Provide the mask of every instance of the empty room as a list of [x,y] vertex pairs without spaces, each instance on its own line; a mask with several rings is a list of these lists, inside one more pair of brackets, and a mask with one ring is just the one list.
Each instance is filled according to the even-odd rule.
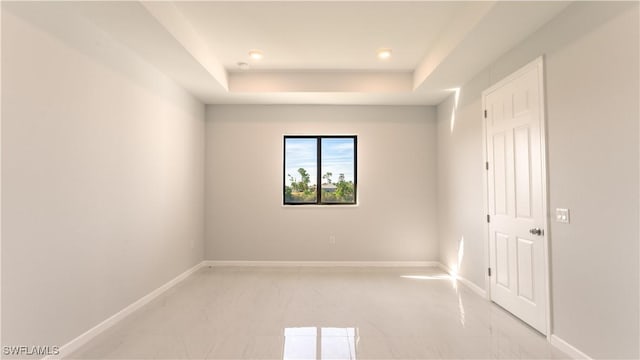
[[640,359],[640,5],[639,1],[1,1],[0,359]]

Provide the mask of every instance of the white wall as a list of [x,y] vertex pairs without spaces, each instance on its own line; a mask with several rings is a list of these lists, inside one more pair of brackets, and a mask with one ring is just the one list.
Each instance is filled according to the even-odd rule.
[[204,106],[130,52],[80,19],[66,16],[56,10],[59,4],[3,3],[2,20],[2,242],[2,325],[3,345],[61,346],[202,260],[204,231],[204,169]]
[[[434,107],[338,106],[207,106],[207,133],[206,168],[207,208],[206,259],[215,260],[328,261],[429,261],[438,259],[438,246],[436,235],[435,196],[436,132]],[[282,207],[283,134],[358,134],[358,207]],[[336,243],[332,245],[328,241],[331,234],[336,235]]]
[[[437,129],[437,182],[438,196],[437,200],[438,236],[440,243],[440,261],[453,271],[484,288],[484,262],[483,223],[486,219],[483,203],[483,187],[484,165],[482,151],[482,123],[478,121],[477,112],[481,107],[481,100],[478,96],[471,104],[460,103],[460,97],[457,110],[453,112],[456,96],[452,96],[438,106],[437,111],[438,122]],[[464,88],[464,95],[468,94],[468,88]]]
[[637,3],[588,2],[571,4],[564,12],[462,87],[454,127],[451,133],[451,114],[455,100],[450,99],[438,106],[438,174],[441,260],[451,267],[457,266],[458,239],[465,237],[464,257],[460,266],[462,275],[483,287],[485,267],[480,235],[483,217],[480,179],[484,174],[482,159],[481,91],[540,55],[545,55],[550,209],[565,207],[571,209],[571,224],[550,223],[551,269],[553,333],[589,356],[596,358],[639,358],[639,326],[639,164],[639,24]]

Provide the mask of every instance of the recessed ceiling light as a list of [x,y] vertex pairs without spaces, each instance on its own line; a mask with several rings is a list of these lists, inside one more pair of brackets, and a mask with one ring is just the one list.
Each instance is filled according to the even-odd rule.
[[380,59],[386,59],[390,58],[392,53],[392,49],[388,48],[382,48],[377,50],[377,57]]
[[249,65],[248,63],[244,62],[238,62],[237,65],[241,70],[248,70],[250,66]]
[[258,50],[250,50],[249,53],[248,52],[250,58],[254,60],[259,60],[263,59],[264,55],[262,51]]

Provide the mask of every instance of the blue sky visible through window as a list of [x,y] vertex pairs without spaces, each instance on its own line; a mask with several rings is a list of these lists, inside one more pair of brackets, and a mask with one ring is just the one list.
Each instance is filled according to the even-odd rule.
[[[345,181],[354,181],[354,142],[352,138],[326,138],[322,140],[322,176],[328,172],[332,173],[331,179],[333,183],[338,182],[340,173],[345,175]],[[285,171],[286,176],[285,185],[292,185],[288,175],[291,175],[296,182],[300,180],[299,168],[303,168],[310,174],[310,185],[316,185],[317,173],[317,144],[315,138],[308,139],[304,138],[286,138]]]
[[[348,182],[350,181],[354,182],[354,176],[353,172],[354,168],[354,143],[352,138],[327,138],[322,140],[322,176],[328,172],[332,173],[331,179],[333,183],[338,182],[340,174],[344,174],[344,180]],[[323,183],[326,182],[323,178]]]
[[285,166],[285,174],[287,174],[285,181],[286,185],[291,186],[291,180],[288,175],[293,177],[294,181],[301,181],[298,171],[299,168],[303,168],[310,174],[310,185],[315,185],[317,177],[317,140],[314,138],[309,139],[301,138],[290,138],[285,139],[286,143],[285,149],[286,149],[285,157],[286,161]]

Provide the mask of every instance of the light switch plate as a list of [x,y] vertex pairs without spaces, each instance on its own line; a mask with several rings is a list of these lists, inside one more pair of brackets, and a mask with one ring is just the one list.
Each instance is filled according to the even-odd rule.
[[556,208],[556,221],[560,223],[570,223],[570,218],[569,209],[560,208]]

